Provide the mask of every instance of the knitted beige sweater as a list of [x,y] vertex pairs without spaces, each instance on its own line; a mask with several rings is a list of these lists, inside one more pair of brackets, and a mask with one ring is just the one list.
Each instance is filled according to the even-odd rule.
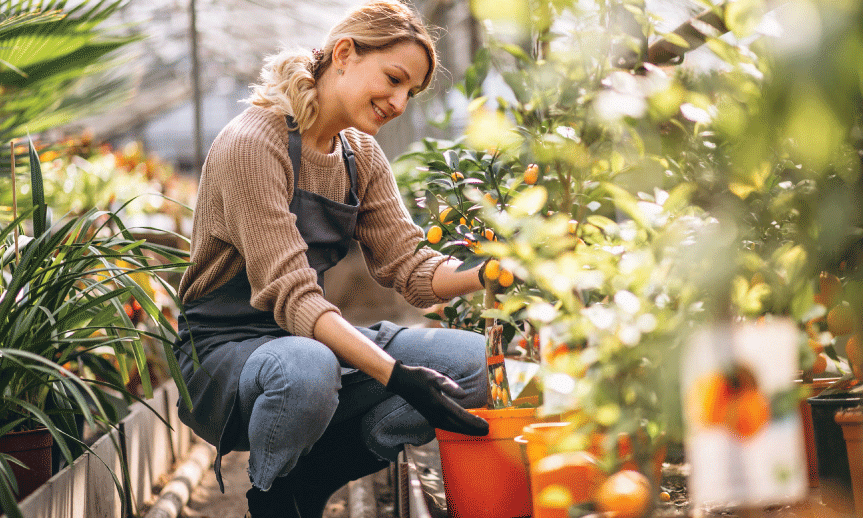
[[[203,168],[194,216],[191,244],[191,263],[180,282],[179,293],[184,303],[205,295],[229,280],[245,267],[251,287],[251,305],[259,310],[272,311],[279,325],[293,335],[312,337],[315,323],[324,312],[339,310],[323,298],[315,270],[309,267],[305,254],[306,246],[295,224],[296,216],[288,210],[293,191],[293,173],[288,151],[289,132],[283,116],[264,108],[250,107],[230,122],[215,139]],[[443,301],[432,292],[431,281],[434,271],[445,257],[429,248],[415,249],[424,232],[411,221],[385,155],[371,136],[351,128],[344,132],[356,156],[358,192],[360,206],[354,238],[359,241],[371,276],[383,286],[394,288],[416,307],[427,307]],[[299,187],[343,203],[350,189],[350,178],[345,170],[339,138],[335,138],[333,153],[323,154],[307,146],[303,147]]]

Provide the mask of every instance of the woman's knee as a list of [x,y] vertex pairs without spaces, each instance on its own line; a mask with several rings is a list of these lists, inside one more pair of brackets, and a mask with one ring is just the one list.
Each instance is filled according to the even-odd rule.
[[486,355],[485,336],[465,330],[445,329],[431,330],[428,336],[413,337],[424,341],[419,348],[416,343],[409,345],[415,353],[424,358],[417,358],[417,363],[439,371],[458,381],[474,378],[486,370]]
[[341,388],[340,377],[340,365],[334,353],[323,344],[312,339],[300,337],[288,337],[274,340],[263,345],[249,358],[259,390],[263,393],[286,391],[291,394],[292,399],[309,400],[313,405],[329,402],[337,403],[337,391]]

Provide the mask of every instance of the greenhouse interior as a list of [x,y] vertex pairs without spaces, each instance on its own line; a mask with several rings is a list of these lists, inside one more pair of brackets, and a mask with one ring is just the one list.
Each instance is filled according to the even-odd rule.
[[0,0],[0,517],[13,518],[285,518],[863,518],[863,2],[840,0]]

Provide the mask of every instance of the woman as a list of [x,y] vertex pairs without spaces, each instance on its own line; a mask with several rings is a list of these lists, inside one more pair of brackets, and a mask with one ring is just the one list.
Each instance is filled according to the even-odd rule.
[[181,419],[199,435],[219,448],[215,469],[221,487],[220,456],[234,450],[250,450],[249,471],[252,487],[247,493],[250,517],[320,517],[329,495],[347,482],[386,467],[405,443],[422,444],[433,439],[435,426],[464,434],[485,435],[489,425],[463,409],[481,406],[486,402],[484,339],[476,333],[443,329],[405,329],[385,321],[368,328],[354,328],[322,294],[324,272],[345,256],[352,238],[360,242],[370,273],[379,284],[394,288],[415,306],[426,307],[481,288],[483,278],[477,269],[456,272],[459,262],[427,248],[415,249],[423,233],[409,218],[384,154],[373,138],[382,125],[403,113],[409,99],[429,85],[437,62],[432,40],[415,13],[397,0],[375,0],[352,11],[331,31],[322,50],[310,53],[286,51],[268,58],[246,110],[226,126],[213,143],[203,169],[194,218],[190,266],[179,287],[185,314],[176,351],[194,403],[191,410],[180,404]]

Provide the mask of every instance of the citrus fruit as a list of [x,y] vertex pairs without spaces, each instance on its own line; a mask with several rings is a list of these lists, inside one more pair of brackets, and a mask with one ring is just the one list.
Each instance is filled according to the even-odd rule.
[[452,207],[448,207],[441,211],[439,215],[439,220],[441,223],[445,223],[448,215],[452,211]]
[[455,182],[457,182],[464,179],[464,175],[460,172],[459,171],[455,171],[450,175],[452,180]]
[[821,374],[826,370],[827,366],[827,357],[823,354],[817,354],[810,371],[814,374]]
[[489,193],[485,193],[483,196],[484,200],[493,205],[497,203],[497,199],[494,197]]
[[627,457],[632,454],[632,441],[630,435],[626,433],[622,432],[618,434],[617,443],[617,448],[618,458],[622,459]]
[[573,219],[574,220],[569,220],[567,224],[567,231],[571,234],[575,234],[577,230],[578,226],[578,221]]
[[488,240],[493,242],[496,238],[494,231],[491,229],[485,229],[484,232],[484,237]]
[[537,164],[530,164],[526,169],[524,175],[524,182],[529,185],[533,185],[537,182],[539,173],[539,168]]
[[427,239],[429,243],[435,244],[441,241],[443,232],[441,228],[442,227],[434,226],[428,230]]
[[498,279],[501,272],[500,265],[499,261],[495,259],[490,259],[486,265],[485,270],[485,275],[486,279],[494,281]]
[[514,280],[514,277],[511,271],[505,269],[501,269],[498,279],[500,286],[505,288],[511,286]]
[[835,336],[842,336],[851,333],[854,329],[854,312],[850,305],[845,303],[841,303],[832,308],[827,315],[827,322],[828,330]]
[[599,511],[608,513],[616,518],[639,518],[645,515],[651,500],[650,489],[650,483],[646,477],[637,471],[629,470],[621,470],[611,476],[600,485],[596,493],[595,502]]
[[819,275],[819,292],[824,298],[826,308],[837,304],[842,294],[842,284],[840,279],[835,275],[826,271],[822,271]]

